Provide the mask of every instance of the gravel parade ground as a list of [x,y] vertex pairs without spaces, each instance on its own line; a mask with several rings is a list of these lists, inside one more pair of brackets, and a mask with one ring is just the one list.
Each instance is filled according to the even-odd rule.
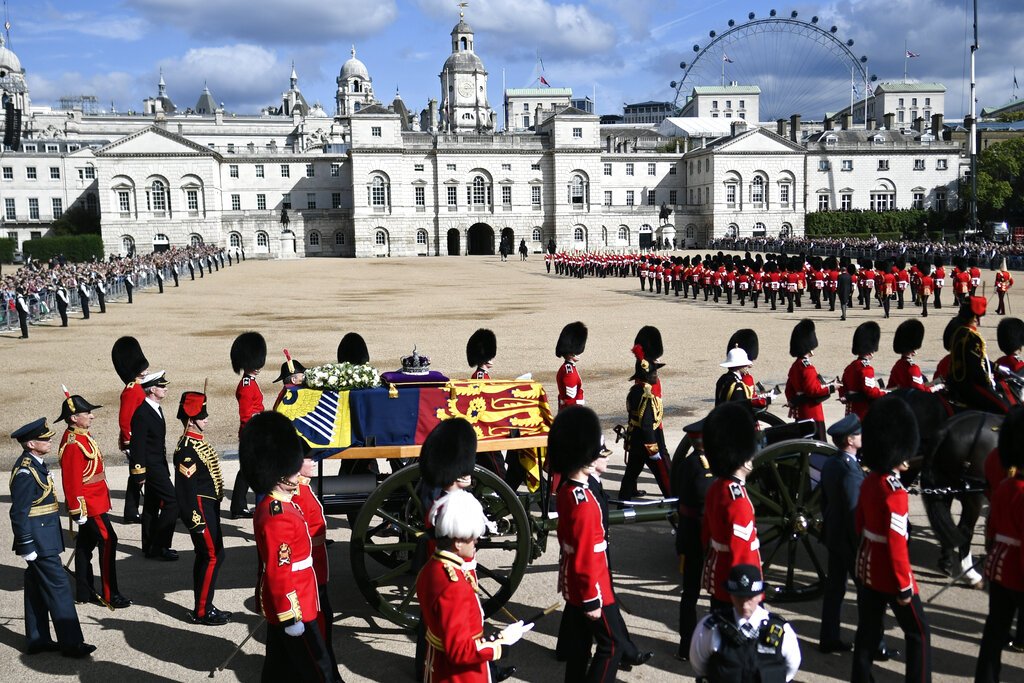
[[[790,330],[804,316],[815,321],[820,344],[813,362],[827,380],[839,375],[850,361],[853,330],[863,321],[877,320],[883,337],[873,365],[882,378],[898,358],[890,346],[898,323],[920,312],[911,304],[884,320],[880,309],[851,308],[846,319],[805,302],[795,314],[722,304],[641,292],[636,278],[576,279],[547,275],[539,254],[524,262],[490,257],[268,261],[249,260],[197,281],[135,293],[135,303],[109,302],[106,314],[72,318],[68,330],[53,322],[32,326],[30,340],[17,340],[18,331],[0,334],[0,403],[5,467],[10,468],[21,449],[6,436],[27,422],[46,415],[57,432],[48,464],[60,489],[57,442],[65,424],[53,424],[63,398],[61,385],[99,405],[91,432],[104,452],[119,544],[117,566],[120,591],[136,604],[115,612],[90,604],[77,606],[86,641],[99,647],[89,660],[69,660],[54,654],[24,655],[23,561],[11,551],[10,489],[1,490],[0,662],[11,681],[204,681],[261,620],[252,612],[256,557],[251,520],[231,520],[223,503],[226,561],[217,581],[217,607],[236,612],[230,624],[219,627],[193,626],[184,615],[192,606],[192,545],[181,524],[174,538],[180,561],[164,562],[142,558],[139,525],[121,525],[127,467],[116,446],[118,399],[122,387],[109,358],[113,341],[126,333],[137,337],[154,370],[165,369],[171,384],[165,404],[169,455],[182,431],[173,418],[181,391],[200,390],[209,379],[209,442],[221,453],[237,449],[238,414],[228,350],[237,333],[259,330],[268,343],[267,364],[259,379],[269,408],[281,386],[274,383],[286,349],[307,367],[335,360],[337,343],[346,332],[357,331],[365,338],[374,367],[394,371],[415,346],[432,361],[432,368],[454,378],[466,378],[465,341],[480,326],[494,330],[499,345],[492,377],[513,378],[529,372],[544,385],[555,410],[555,343],[562,325],[580,319],[590,328],[587,348],[579,364],[587,404],[600,415],[607,441],[614,441],[613,426],[627,423],[625,398],[633,368],[632,339],[642,324],[658,325],[664,338],[665,431],[670,450],[681,440],[683,427],[710,411],[729,336],[738,328],[753,327],[760,336],[760,354],[752,373],[766,388],[786,384]],[[679,564],[669,523],[662,522],[612,528],[613,573],[628,627],[639,648],[656,652],[651,663],[618,676],[623,681],[693,680],[689,664],[674,659],[678,638]],[[330,594],[336,614],[334,645],[345,681],[413,681],[414,641],[409,633],[378,617],[357,592],[349,564],[347,519],[329,516]],[[957,585],[928,603],[949,581],[936,570],[938,548],[918,497],[912,497],[910,550],[931,630],[935,681],[971,679],[989,600],[984,592]],[[817,651],[819,600],[771,605],[793,623],[804,655],[798,681],[849,680],[852,654],[823,655]],[[544,619],[502,661],[519,667],[515,679],[536,682],[562,679],[565,667],[553,657],[559,614]],[[551,536],[546,553],[532,565],[506,609],[520,619],[557,601],[557,544]],[[943,355],[941,331],[954,312],[950,286],[946,286],[944,307],[925,318],[926,339],[917,359],[928,378]],[[260,628],[216,680],[259,680],[265,630]],[[1003,653],[1003,680],[1024,680],[1024,655],[1007,650]],[[624,469],[621,443],[615,446],[605,487],[614,498]],[[995,301],[981,324],[991,360],[997,358]],[[857,617],[852,582],[844,608],[843,640],[852,641]],[[902,680],[903,659],[875,664],[877,681]],[[902,635],[890,614],[886,622],[889,647],[903,649]],[[833,397],[824,404],[828,424],[843,416],[843,406]],[[228,493],[237,473],[237,459],[222,459]],[[653,495],[657,487],[646,469],[639,485]],[[986,295],[994,295],[992,272],[985,271]],[[1024,303],[1010,291],[1010,315]],[[984,552],[980,523],[973,550]],[[489,623],[499,627],[509,619],[500,612]],[[787,416],[780,398],[771,412]]]

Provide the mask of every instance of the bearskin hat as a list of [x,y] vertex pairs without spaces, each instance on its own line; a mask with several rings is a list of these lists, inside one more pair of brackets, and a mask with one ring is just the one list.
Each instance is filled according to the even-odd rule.
[[892,347],[894,352],[901,354],[906,354],[917,350],[921,348],[923,342],[925,331],[924,325],[921,321],[914,319],[908,319],[899,325],[896,330],[893,338]]
[[603,448],[600,422],[596,413],[588,407],[576,405],[565,408],[557,414],[548,434],[548,456],[553,470],[563,475],[567,475],[588,465],[597,459]]
[[999,430],[998,445],[998,457],[1004,469],[1015,467],[1019,469],[1024,465],[1024,406],[1016,405],[1009,410]]
[[919,435],[916,417],[906,401],[894,394],[889,394],[872,402],[863,422],[863,431],[862,462],[872,470],[878,472],[886,472],[893,469],[902,462],[913,458],[917,453],[919,445]]
[[1002,319],[997,326],[997,339],[1000,350],[1007,355],[1013,355],[1024,346],[1024,322],[1020,318],[1012,317]]
[[634,345],[638,345],[642,347],[645,359],[652,361],[660,358],[664,353],[661,331],[656,327],[647,325],[641,328],[638,332],[634,340]]
[[367,347],[363,338],[358,333],[352,332],[348,332],[341,340],[337,349],[337,358],[339,363],[349,362],[354,365],[361,365],[368,364],[370,359]]
[[877,352],[878,350],[881,334],[879,325],[875,321],[870,321],[861,324],[856,328],[853,337],[851,352],[858,356]]
[[873,261],[869,257],[864,259],[859,259],[860,269],[871,269],[873,266]]
[[944,260],[942,256],[940,255],[935,255],[933,260],[934,264],[936,267],[940,267],[944,265]]
[[149,363],[142,351],[140,344],[133,336],[123,336],[114,342],[111,352],[111,357],[115,370],[122,381],[127,384],[133,381],[149,367]]
[[419,460],[422,476],[426,483],[433,487],[446,488],[459,478],[472,473],[476,459],[477,438],[473,426],[464,418],[451,418],[442,421],[428,434],[421,448]]
[[958,316],[954,316],[947,324],[943,332],[943,346],[946,351],[950,351],[951,349],[952,339],[953,335],[958,328],[962,326],[963,322]]
[[245,332],[236,337],[230,349],[230,355],[233,371],[237,373],[247,370],[253,370],[260,369],[265,365],[267,349],[265,340],[259,332]]
[[279,412],[265,411],[253,416],[242,429],[239,445],[239,462],[243,476],[255,493],[262,495],[268,494],[282,478],[295,474],[302,468],[303,447],[299,437],[290,420]]
[[803,357],[809,352],[817,348],[818,342],[815,331],[815,326],[813,321],[809,319],[802,319],[794,328],[791,334],[790,345],[790,355],[795,358]]
[[755,454],[756,447],[756,433],[753,415],[748,402],[725,402],[714,408],[705,420],[702,431],[705,449],[712,473],[719,477],[729,477]]
[[564,357],[570,355],[581,355],[585,349],[588,332],[586,326],[581,322],[578,321],[565,325],[561,331],[556,344],[555,354],[559,357]]
[[481,328],[474,332],[467,342],[466,351],[467,362],[470,367],[478,367],[489,362],[495,358],[497,352],[496,337],[492,330]]
[[742,348],[747,354],[748,358],[752,361],[757,359],[759,350],[759,342],[757,334],[755,330],[748,328],[743,328],[733,333],[728,342],[726,351],[727,355],[730,349],[737,347]]

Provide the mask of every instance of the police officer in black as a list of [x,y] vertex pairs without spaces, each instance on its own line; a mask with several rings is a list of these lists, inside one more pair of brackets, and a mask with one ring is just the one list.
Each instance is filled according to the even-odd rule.
[[55,293],[55,297],[56,303],[61,320],[61,327],[68,327],[68,321],[67,310],[69,303],[69,295],[66,287],[62,281],[57,287]]
[[18,287],[16,297],[16,306],[21,332],[21,339],[28,338],[28,326],[29,306],[25,297],[25,291],[23,287]]
[[782,618],[767,611],[762,605],[764,586],[760,568],[753,565],[741,564],[733,567],[724,585],[731,598],[732,607],[722,608],[705,617],[697,627],[690,645],[690,661],[697,676],[711,683],[732,683],[750,681],[765,683],[783,683],[794,678],[802,661],[797,637],[791,626]]
[[[91,654],[97,647],[85,643],[68,579],[60,559],[64,546],[55,485],[44,460],[51,448],[52,431],[43,417],[10,434],[23,448],[23,454],[17,459],[10,478],[11,503],[10,514],[14,536],[13,550],[27,563],[24,581],[25,626],[27,642],[26,654],[60,651],[66,657],[82,658]],[[50,636],[49,619],[53,621],[56,643]]]

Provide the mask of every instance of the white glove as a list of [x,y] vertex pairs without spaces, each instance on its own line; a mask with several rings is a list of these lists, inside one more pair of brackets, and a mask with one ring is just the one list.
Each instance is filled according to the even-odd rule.
[[996,365],[997,369],[1000,373],[1004,375],[1008,375],[1012,374],[1012,372],[1008,367],[1001,365]]
[[305,628],[303,622],[298,621],[284,628],[286,634],[293,637],[297,637],[301,636],[304,632]]
[[509,625],[502,630],[499,635],[502,642],[507,645],[512,645],[519,641],[526,632],[530,631],[534,626],[534,622],[527,625],[521,620]]
[[29,553],[21,556],[26,562],[32,562],[37,559],[38,555],[36,551],[33,551]]
[[74,523],[78,526],[80,527],[85,524],[86,520],[87,522],[87,517],[81,517],[79,518],[73,518]]

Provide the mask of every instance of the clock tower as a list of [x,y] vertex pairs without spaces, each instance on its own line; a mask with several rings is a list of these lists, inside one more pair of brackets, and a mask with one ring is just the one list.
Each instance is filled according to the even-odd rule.
[[441,86],[441,124],[444,131],[457,133],[490,132],[493,126],[491,109],[487,100],[487,73],[481,60],[474,53],[474,32],[462,18],[460,12],[460,22],[451,30],[452,53],[446,61],[440,76]]

